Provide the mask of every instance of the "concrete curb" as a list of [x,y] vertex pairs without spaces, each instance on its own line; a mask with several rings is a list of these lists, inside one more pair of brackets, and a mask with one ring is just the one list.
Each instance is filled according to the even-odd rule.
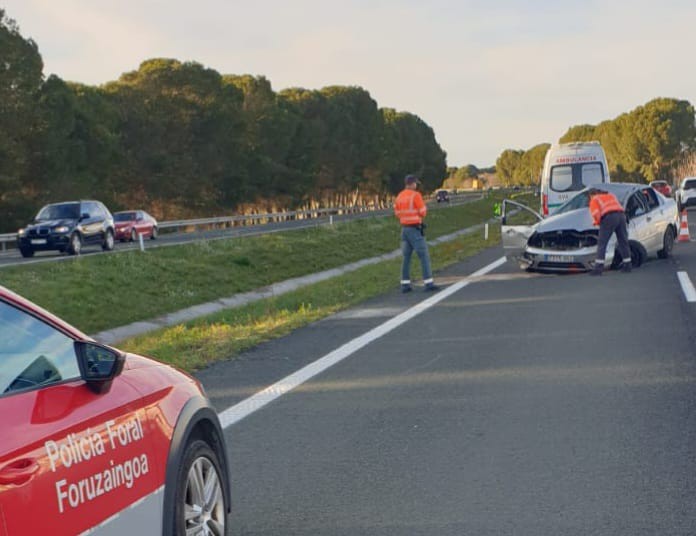
[[[140,335],[159,329],[176,325],[224,310],[241,306],[263,299],[281,295],[315,283],[327,280],[356,270],[363,267],[400,257],[401,249],[317,273],[290,279],[276,283],[251,291],[239,294],[169,313],[147,321],[140,321],[90,335],[96,340],[106,344],[113,344],[124,339]],[[483,228],[485,224],[481,223],[429,241],[429,245],[435,245],[450,241],[461,236],[471,234],[478,230]],[[488,223],[497,221],[491,218]]]

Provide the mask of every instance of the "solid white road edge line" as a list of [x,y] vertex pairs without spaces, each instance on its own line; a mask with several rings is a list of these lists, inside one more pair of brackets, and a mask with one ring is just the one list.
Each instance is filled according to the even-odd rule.
[[[351,355],[375,340],[379,338],[445,299],[468,285],[471,281],[466,278],[439,291],[434,295],[358,337],[346,343],[340,347],[281,380],[258,392],[250,397],[219,413],[219,418],[223,429],[227,428],[262,408],[266,405]],[[506,262],[506,258],[502,257],[468,276],[475,277],[484,275],[494,270]]]
[[686,271],[678,271],[677,275],[687,302],[696,302],[696,289],[690,279]]

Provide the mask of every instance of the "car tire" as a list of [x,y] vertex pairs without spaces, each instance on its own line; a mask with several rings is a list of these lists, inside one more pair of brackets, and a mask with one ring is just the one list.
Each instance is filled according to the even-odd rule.
[[70,255],[78,255],[81,253],[82,245],[82,239],[79,233],[74,233],[71,235],[69,245],[66,250]]
[[[632,267],[637,268],[641,266],[644,261],[645,255],[644,251],[639,244],[634,242],[630,242],[629,245],[632,264]],[[616,269],[620,268],[623,258],[617,248],[614,254],[613,260],[611,264],[611,269]]]
[[663,237],[663,248],[657,254],[658,258],[665,259],[671,256],[675,240],[675,231],[671,226],[667,228]]
[[176,536],[184,536],[191,533],[200,534],[227,534],[227,515],[229,499],[226,495],[226,488],[221,479],[223,474],[218,456],[204,440],[194,439],[187,446],[183,456],[176,484],[174,514]]
[[644,258],[644,251],[638,244],[634,243],[630,243],[630,248],[632,264],[633,267],[636,268],[640,267],[643,263],[645,259]]
[[104,239],[102,245],[102,249],[105,251],[112,251],[115,245],[114,234],[111,229],[107,229],[106,234],[105,232]]
[[153,226],[152,231],[150,238],[152,240],[156,240],[158,237],[158,228],[155,226]]
[[137,234],[135,229],[132,229],[130,235],[130,242],[135,242],[137,238]]
[[27,258],[33,257],[35,252],[32,248],[20,248],[20,252],[22,256],[22,257]]

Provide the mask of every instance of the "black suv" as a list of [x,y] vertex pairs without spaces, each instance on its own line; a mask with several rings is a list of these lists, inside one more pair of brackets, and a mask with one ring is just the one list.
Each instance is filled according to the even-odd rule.
[[32,223],[19,230],[17,235],[18,247],[23,257],[32,257],[36,251],[55,250],[75,255],[81,252],[83,245],[98,244],[106,251],[112,250],[114,246],[114,224],[112,215],[102,203],[97,201],[74,201],[47,205],[40,210]]
[[443,202],[449,202],[449,192],[446,190],[438,190],[436,194],[436,199],[438,203]]

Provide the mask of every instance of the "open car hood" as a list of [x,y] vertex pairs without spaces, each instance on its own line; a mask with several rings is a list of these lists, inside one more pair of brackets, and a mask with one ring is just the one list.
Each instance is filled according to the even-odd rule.
[[582,208],[561,214],[553,215],[538,223],[535,229],[536,232],[541,233],[562,230],[572,230],[583,231],[595,228],[591,214],[587,208]]

